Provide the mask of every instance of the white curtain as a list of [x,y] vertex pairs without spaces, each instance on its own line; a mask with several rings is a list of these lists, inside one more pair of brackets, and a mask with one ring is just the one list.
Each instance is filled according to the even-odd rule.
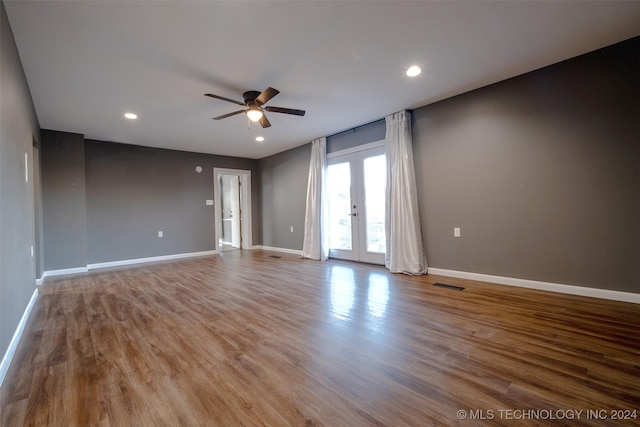
[[414,164],[413,159],[411,125],[411,117],[409,112],[402,111],[386,117],[386,139],[385,144],[387,164],[386,215],[386,250],[385,265],[392,273],[419,274],[426,274],[428,268],[423,248],[418,206]]
[[327,259],[329,254],[328,235],[326,223],[327,219],[326,186],[326,138],[323,137],[312,141],[312,147],[307,190],[304,236],[302,256],[310,259],[323,261]]

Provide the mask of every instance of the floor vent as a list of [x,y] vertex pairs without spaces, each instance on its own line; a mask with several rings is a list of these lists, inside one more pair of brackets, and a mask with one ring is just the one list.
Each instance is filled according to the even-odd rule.
[[269,255],[270,258],[279,259],[283,258],[281,256],[273,255]]
[[464,287],[459,286],[451,285],[440,283],[436,283],[432,285],[434,286],[448,289],[461,291],[465,289]]

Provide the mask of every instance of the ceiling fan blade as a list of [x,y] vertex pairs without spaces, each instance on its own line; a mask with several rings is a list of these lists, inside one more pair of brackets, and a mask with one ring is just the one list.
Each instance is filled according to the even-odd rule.
[[271,126],[271,124],[267,118],[266,115],[263,114],[263,115],[259,122],[262,127],[263,128],[267,128]]
[[302,110],[293,109],[269,106],[264,108],[266,110],[270,112],[282,113],[287,114],[300,116],[304,116],[306,112]]
[[271,87],[269,87],[263,91],[256,99],[256,102],[260,105],[267,103],[267,102],[278,94],[279,94],[279,91]]
[[237,111],[213,118],[213,120],[219,120],[236,115],[242,113],[243,113],[247,110],[239,110]]
[[222,100],[233,103],[243,106],[247,105],[246,104],[242,102],[231,99],[224,97],[208,93],[204,95],[206,96]]

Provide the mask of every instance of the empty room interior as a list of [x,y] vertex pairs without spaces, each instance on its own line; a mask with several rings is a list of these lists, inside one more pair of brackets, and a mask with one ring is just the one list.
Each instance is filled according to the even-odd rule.
[[0,426],[241,426],[640,425],[640,1],[463,2],[399,1],[0,1]]

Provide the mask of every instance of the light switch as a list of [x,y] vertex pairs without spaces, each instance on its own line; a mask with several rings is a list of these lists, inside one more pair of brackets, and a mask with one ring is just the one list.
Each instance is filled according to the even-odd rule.
[[163,237],[163,231],[158,231],[158,237]]
[[461,229],[459,227],[455,227],[454,230],[454,237],[461,237]]
[[213,201],[214,200],[206,200],[206,205],[208,206],[212,206],[214,204]]

